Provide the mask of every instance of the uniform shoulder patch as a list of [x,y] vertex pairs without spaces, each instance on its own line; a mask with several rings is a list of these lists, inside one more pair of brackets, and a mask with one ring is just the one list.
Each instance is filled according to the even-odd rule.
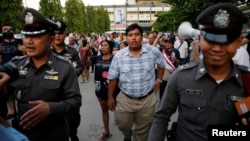
[[63,56],[55,54],[57,55],[54,56],[60,60],[64,60],[62,61],[70,62]]
[[178,67],[179,70],[185,70],[196,67],[199,63],[198,61],[195,61],[188,63]]
[[237,67],[241,70],[248,72],[250,72],[250,68],[242,65],[237,65]]
[[12,61],[25,59],[25,58],[29,57],[26,55],[22,55],[24,56],[16,56],[12,58]]

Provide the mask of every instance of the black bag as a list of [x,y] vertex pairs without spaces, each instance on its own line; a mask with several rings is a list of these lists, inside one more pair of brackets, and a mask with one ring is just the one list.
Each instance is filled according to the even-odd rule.
[[166,136],[168,141],[174,141],[176,137],[176,134],[177,122],[173,122],[170,130],[167,131],[167,135]]

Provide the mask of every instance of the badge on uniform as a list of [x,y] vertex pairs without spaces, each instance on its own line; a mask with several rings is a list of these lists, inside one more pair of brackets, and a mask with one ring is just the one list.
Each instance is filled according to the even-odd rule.
[[19,77],[22,78],[26,78],[28,73],[27,68],[23,68],[23,66],[21,66],[19,72]]
[[233,95],[228,95],[227,98],[229,108],[232,104],[233,106],[232,102],[233,103],[237,102],[243,99],[245,97],[241,97]]
[[52,69],[50,71],[46,71],[46,76],[45,74],[44,79],[51,80],[58,80],[58,76],[59,72],[55,71]]
[[202,90],[198,90],[190,89],[186,89],[187,94],[192,95],[197,95],[201,96],[202,94]]

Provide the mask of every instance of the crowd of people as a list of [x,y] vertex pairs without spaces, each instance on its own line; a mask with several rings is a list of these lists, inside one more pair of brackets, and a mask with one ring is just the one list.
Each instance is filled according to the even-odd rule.
[[[213,125],[234,125],[238,124],[247,125],[250,121],[249,117],[240,117],[234,105],[227,103],[243,99],[249,95],[246,90],[246,84],[242,76],[249,73],[249,55],[244,45],[248,43],[250,34],[243,38],[242,33],[244,24],[248,23],[248,17],[232,4],[226,3],[221,3],[210,6],[197,16],[197,23],[201,26],[198,39],[186,38],[173,33],[167,34],[155,31],[148,33],[143,33],[142,27],[136,23],[129,25],[124,33],[115,32],[111,34],[81,34],[67,33],[67,26],[63,20],[59,19],[52,21],[47,19],[37,11],[31,8],[26,8],[21,15],[23,24],[23,40],[15,40],[14,35],[14,29],[10,24],[2,27],[3,37],[0,48],[1,52],[1,65],[11,63],[15,68],[16,76],[0,71],[0,138],[6,137],[7,141],[27,140],[32,141],[79,141],[77,130],[81,121],[82,94],[79,86],[89,82],[90,73],[94,73],[94,91],[101,108],[104,132],[100,137],[100,141],[106,141],[113,135],[110,130],[109,111],[114,112],[116,125],[123,135],[120,140],[129,141],[165,141],[171,117],[178,109],[178,117],[176,123],[175,133],[172,139],[176,141],[194,140],[201,141],[208,141],[208,126]],[[5,121],[11,119],[12,130],[8,129],[10,125]],[[157,107],[157,92],[160,96],[160,103]],[[15,136],[11,137],[10,132],[19,135],[19,140]]]

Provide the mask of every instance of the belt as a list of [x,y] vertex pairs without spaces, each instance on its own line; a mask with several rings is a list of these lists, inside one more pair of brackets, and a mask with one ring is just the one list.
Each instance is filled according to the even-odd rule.
[[148,92],[145,96],[137,97],[133,97],[123,92],[122,93],[126,96],[131,99],[137,100],[141,100],[149,96],[153,93],[153,88],[152,90]]

